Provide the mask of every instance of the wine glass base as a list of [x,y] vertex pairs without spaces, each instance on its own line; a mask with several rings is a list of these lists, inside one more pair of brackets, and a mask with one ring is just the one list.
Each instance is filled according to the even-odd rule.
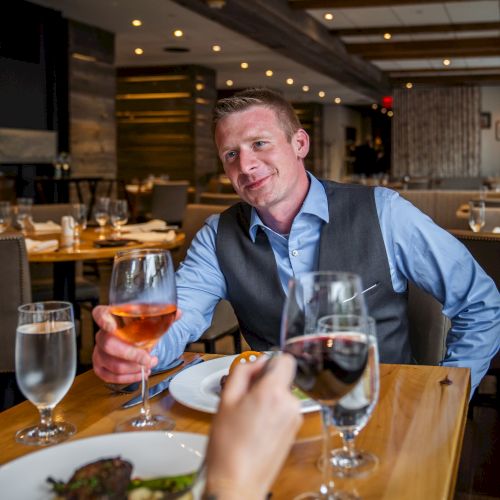
[[[346,453],[344,449],[340,448],[341,449],[336,449],[331,452],[331,466],[332,474],[337,477],[350,478],[362,477],[371,473],[378,465],[379,461],[377,456],[365,451],[356,451],[355,457],[352,457]],[[323,456],[320,456],[317,463],[319,469],[323,470]]]
[[345,491],[335,491],[328,495],[324,494],[320,492],[309,492],[303,493],[293,498],[293,500],[361,500],[358,496]]
[[158,415],[153,415],[148,418],[141,416],[130,419],[120,423],[115,428],[115,432],[126,432],[149,431],[172,431],[175,427],[175,421],[166,416]]
[[76,432],[76,428],[73,424],[66,422],[54,422],[47,430],[41,429],[38,425],[29,427],[18,431],[15,436],[16,441],[22,444],[36,446],[46,446],[59,443],[69,438]]

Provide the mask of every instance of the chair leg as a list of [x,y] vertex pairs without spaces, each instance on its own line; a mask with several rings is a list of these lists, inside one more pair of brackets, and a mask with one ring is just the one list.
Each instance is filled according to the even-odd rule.
[[238,328],[232,335],[233,336],[234,346],[234,350],[236,354],[240,354],[242,350],[241,340],[241,336],[240,331]]

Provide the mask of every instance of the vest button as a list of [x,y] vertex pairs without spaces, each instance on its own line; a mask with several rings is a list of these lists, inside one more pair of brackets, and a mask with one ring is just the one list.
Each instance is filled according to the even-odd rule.
[[292,250],[291,255],[295,257],[298,256],[299,253],[298,250]]

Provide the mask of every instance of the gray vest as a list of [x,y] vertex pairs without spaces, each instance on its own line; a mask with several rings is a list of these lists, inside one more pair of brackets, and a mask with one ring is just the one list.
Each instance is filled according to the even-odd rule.
[[[364,290],[377,282],[377,288],[365,294],[369,313],[376,319],[381,362],[389,363],[411,363],[411,350],[409,341],[407,319],[407,294],[395,293],[392,286],[387,256],[377,214],[373,188],[357,185],[341,184],[323,181],[328,200],[330,222],[321,228],[318,270],[355,272],[361,276]],[[249,231],[251,208],[247,203],[237,203],[221,214],[216,237],[216,252],[219,264],[226,280],[229,300],[234,307],[243,335],[253,350],[265,350],[280,344],[280,331],[281,315],[285,297],[280,281],[273,252],[265,233],[260,227],[257,231],[255,244],[250,240]]]

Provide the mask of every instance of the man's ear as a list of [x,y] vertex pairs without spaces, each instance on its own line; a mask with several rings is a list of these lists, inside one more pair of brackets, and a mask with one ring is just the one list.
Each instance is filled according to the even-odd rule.
[[310,140],[308,135],[306,131],[302,129],[298,129],[295,133],[292,138],[292,145],[296,154],[298,158],[302,159],[306,157],[309,151],[310,144]]

